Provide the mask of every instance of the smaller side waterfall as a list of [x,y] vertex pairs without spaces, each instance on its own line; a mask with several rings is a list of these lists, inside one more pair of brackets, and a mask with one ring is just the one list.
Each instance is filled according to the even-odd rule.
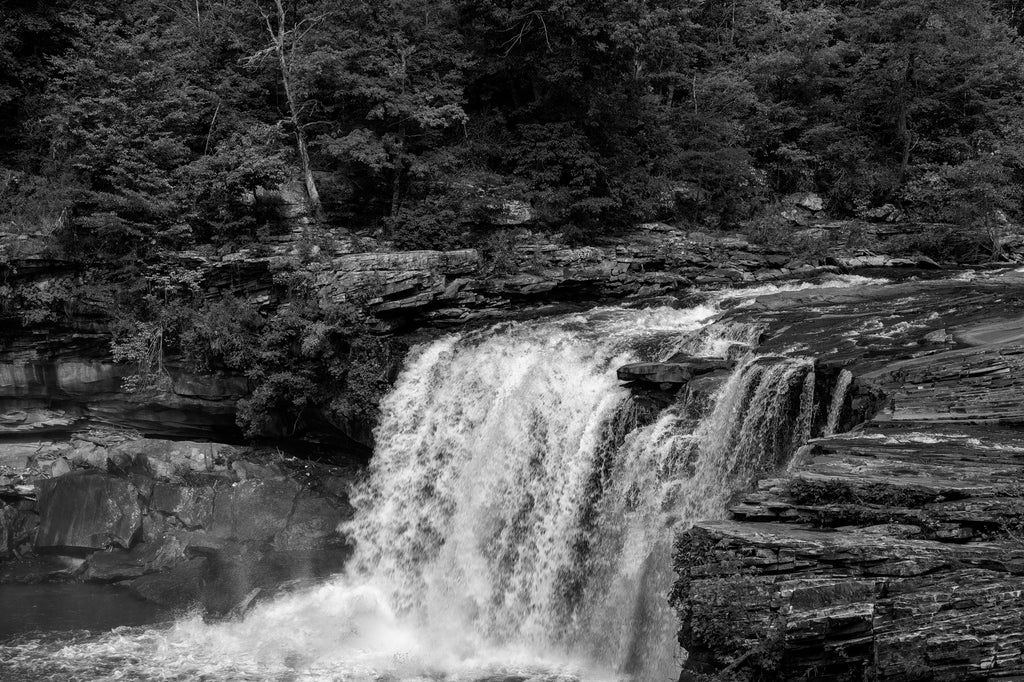
[[835,434],[845,401],[851,385],[853,377],[852,373],[846,369],[842,369],[839,374],[832,394],[826,424],[823,433],[824,436],[830,436]]

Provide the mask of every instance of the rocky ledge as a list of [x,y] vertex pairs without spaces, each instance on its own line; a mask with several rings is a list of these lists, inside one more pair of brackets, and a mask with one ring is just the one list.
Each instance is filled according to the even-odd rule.
[[[652,222],[588,247],[575,247],[524,228],[493,235],[491,246],[449,251],[390,251],[373,240],[338,234],[324,240],[324,246],[311,246],[304,228],[261,247],[220,255],[195,252],[176,253],[166,265],[168,282],[184,273],[211,301],[234,296],[268,308],[277,305],[282,288],[274,277],[298,271],[309,277],[325,304],[348,303],[364,311],[371,327],[381,334],[436,333],[436,329],[546,313],[564,306],[587,306],[614,299],[640,301],[699,288],[722,288],[867,267],[910,268],[935,265],[926,258],[898,254],[898,236],[929,229],[923,225],[820,223],[814,227],[816,242],[829,247],[799,254],[790,247],[754,243],[738,235],[704,233]],[[123,390],[123,380],[136,370],[113,362],[110,344],[110,304],[101,297],[82,301],[65,319],[31,323],[29,311],[0,311],[0,438],[66,434],[96,425],[112,425],[160,438],[242,442],[243,434],[235,427],[235,405],[250,389],[243,376],[191,374],[167,357],[168,383],[159,390],[134,393]],[[8,288],[28,291],[31,299],[49,300],[53,292],[87,290],[87,276],[74,264],[37,255],[0,262],[0,278]],[[339,445],[355,458],[368,456],[370,424],[335,434]],[[859,234],[856,249],[850,243],[849,234]]]
[[[939,268],[938,264],[925,257],[887,253],[896,235],[926,231],[929,226],[909,223],[896,232],[888,225],[825,223],[814,228],[822,248],[814,252],[796,253],[791,247],[757,244],[740,235],[713,235],[658,223],[646,223],[627,233],[604,239],[594,246],[573,247],[527,232],[510,239],[502,249],[464,249],[456,251],[428,251],[340,253],[313,267],[321,297],[330,302],[352,302],[364,307],[388,329],[405,329],[423,325],[444,326],[507,317],[514,308],[578,301],[592,302],[673,294],[694,287],[718,288],[810,276],[824,272],[837,272],[863,268]],[[855,229],[867,243],[855,249],[847,244],[849,233]]]
[[140,597],[172,608],[201,604],[209,613],[224,614],[269,594],[286,582],[319,577],[340,570],[351,551],[337,525],[351,515],[346,493],[352,472],[285,457],[278,453],[218,444],[139,438],[125,432],[77,433],[64,441],[4,445],[0,462],[0,582],[80,581],[123,584]]
[[1013,272],[966,281],[918,282],[895,286],[791,293],[768,297],[733,315],[759,321],[765,332],[764,351],[814,355],[822,365],[850,372],[849,392],[834,396],[838,424],[849,431],[810,442],[783,474],[761,480],[734,501],[729,520],[699,523],[678,539],[676,562],[679,577],[672,597],[681,617],[680,642],[690,652],[683,679],[950,680],[1016,679],[1024,674],[1024,402],[1024,276]]

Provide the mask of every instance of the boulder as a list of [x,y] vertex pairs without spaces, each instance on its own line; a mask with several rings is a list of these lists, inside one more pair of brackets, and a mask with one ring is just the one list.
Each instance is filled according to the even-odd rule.
[[695,376],[730,368],[734,365],[733,361],[720,358],[699,358],[682,355],[677,355],[665,362],[634,363],[620,367],[617,371],[617,376],[620,381],[633,381],[649,384],[668,384],[674,386],[686,384]]
[[200,486],[178,486],[158,481],[154,486],[149,505],[151,512],[157,512],[166,516],[174,517],[179,523],[187,528],[201,528],[209,526],[213,519],[215,491],[214,487]]
[[865,220],[880,222],[896,222],[901,216],[901,212],[893,204],[884,204],[884,205],[864,210],[859,213],[859,217]]
[[534,220],[534,214],[529,202],[517,199],[506,199],[495,203],[487,205],[488,217],[490,223],[496,226],[516,226],[525,224]]
[[115,546],[129,548],[141,528],[142,512],[137,488],[128,480],[93,471],[72,472],[59,478],[37,482],[40,523],[35,542],[36,549],[65,549],[92,550]]
[[88,557],[84,578],[93,582],[115,582],[139,577],[171,567],[186,560],[185,545],[177,536],[171,534],[155,542],[139,544],[127,551],[117,549],[97,552]]
[[824,208],[824,204],[823,199],[819,195],[812,193],[795,194],[791,199],[793,204],[798,207],[813,212],[821,212]]
[[281,551],[315,550],[343,543],[343,538],[337,531],[338,524],[350,515],[348,507],[339,505],[325,498],[314,495],[304,490],[296,500],[291,514],[284,529],[275,535],[273,543],[274,549]]
[[202,598],[205,586],[208,560],[204,557],[196,557],[165,571],[140,577],[129,583],[129,589],[140,598],[163,606],[179,608],[186,607],[199,602]]
[[261,544],[271,542],[275,535],[285,530],[301,486],[292,480],[274,481],[246,480],[228,488],[219,489],[216,493],[213,516],[208,529],[213,534],[240,542]]
[[341,547],[335,549],[312,551],[293,550],[284,552],[275,551],[237,554],[214,550],[201,552],[207,562],[202,579],[204,583],[203,604],[207,612],[219,616],[238,613],[240,605],[250,603],[257,594],[261,599],[271,597],[284,586],[315,582],[341,571],[351,555],[351,547]]
[[207,443],[159,439],[140,438],[119,445],[111,449],[110,457],[123,459],[134,465],[145,467],[158,479],[171,480],[180,479],[182,475],[191,472],[209,472],[217,470],[226,470],[228,455],[234,451],[233,447],[218,443]]
[[21,560],[0,562],[0,585],[9,584],[34,584],[52,582],[67,582],[75,579],[79,573],[83,562],[82,559],[63,556],[36,556],[27,556]]
[[57,478],[71,472],[71,466],[67,459],[63,457],[60,457],[53,461],[50,466],[50,476],[53,478]]

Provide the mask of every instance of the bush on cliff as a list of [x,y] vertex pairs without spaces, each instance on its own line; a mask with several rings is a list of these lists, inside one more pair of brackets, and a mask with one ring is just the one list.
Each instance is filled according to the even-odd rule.
[[115,359],[132,363],[137,371],[127,379],[126,388],[137,391],[165,390],[172,362],[202,374],[221,372],[244,375],[249,381],[250,394],[238,403],[238,424],[253,438],[298,436],[326,425],[348,432],[353,424],[373,423],[380,398],[387,390],[400,348],[394,340],[373,335],[359,311],[352,304],[324,305],[311,293],[302,277],[292,283],[281,304],[267,311],[250,302],[232,297],[216,301],[179,300],[134,308],[135,321],[122,323],[115,331],[113,346]]

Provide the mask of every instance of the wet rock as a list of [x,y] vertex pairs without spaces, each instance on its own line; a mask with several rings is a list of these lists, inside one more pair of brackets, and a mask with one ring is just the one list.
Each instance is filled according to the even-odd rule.
[[128,586],[131,591],[141,598],[159,605],[174,608],[183,608],[201,602],[206,586],[208,560],[204,557],[196,557],[165,571],[143,576],[132,580]]
[[51,582],[67,582],[77,579],[83,563],[82,559],[63,556],[28,556],[18,560],[0,562],[0,585],[7,584],[33,584]]
[[[1024,435],[1018,427],[1024,420],[1024,345],[1019,343],[1019,319],[1024,319],[1024,282],[1018,274],[1003,274],[967,282],[938,281],[768,297],[742,312],[746,321],[765,325],[761,354],[797,347],[853,374],[850,402],[866,421],[855,431],[813,441],[787,470],[741,494],[730,509],[731,520],[701,522],[680,537],[675,601],[682,618],[680,637],[690,656],[684,676],[727,672],[738,679],[934,679],[980,680],[1024,675],[1024,598],[1019,587],[1024,568],[1024,549],[1018,529],[1024,526],[1024,496],[1019,482],[1024,476]],[[952,340],[968,345],[950,349]]]
[[145,560],[138,551],[130,552],[117,550],[115,551],[96,552],[87,560],[86,579],[93,582],[113,582],[142,576],[146,573]]
[[118,549],[96,552],[87,559],[84,579],[93,582],[116,582],[139,577],[175,566],[187,560],[185,545],[175,535],[168,535],[154,542],[148,542],[137,545],[128,551]]
[[141,528],[142,514],[137,488],[125,479],[98,472],[85,471],[68,474],[59,478],[37,482],[40,523],[35,540],[36,549],[60,549],[78,550],[101,549],[111,546],[130,547]]
[[735,363],[729,360],[718,358],[701,358],[686,356],[676,356],[666,362],[646,363],[635,363],[618,368],[617,376],[620,381],[634,381],[647,384],[679,386],[688,383],[693,377],[725,369],[731,368]]
[[269,543],[278,534],[285,530],[301,488],[299,484],[291,480],[279,481],[246,480],[228,488],[219,489],[216,493],[213,518],[208,529],[211,533],[240,542]]
[[235,554],[218,551],[205,551],[202,558],[207,561],[204,577],[203,604],[208,613],[221,616],[229,614],[248,599],[256,589],[261,600],[271,597],[280,589],[290,584],[310,582],[336,574],[341,571],[351,555],[351,548],[343,547],[329,550],[250,553]]
[[149,505],[150,510],[175,519],[186,528],[204,528],[212,525],[215,494],[215,488],[207,486],[186,486],[157,482],[154,486]]
[[303,490],[297,497],[285,528],[274,536],[273,545],[274,549],[280,551],[321,549],[342,544],[345,540],[337,531],[338,524],[350,516],[350,509],[345,505],[341,505]]

